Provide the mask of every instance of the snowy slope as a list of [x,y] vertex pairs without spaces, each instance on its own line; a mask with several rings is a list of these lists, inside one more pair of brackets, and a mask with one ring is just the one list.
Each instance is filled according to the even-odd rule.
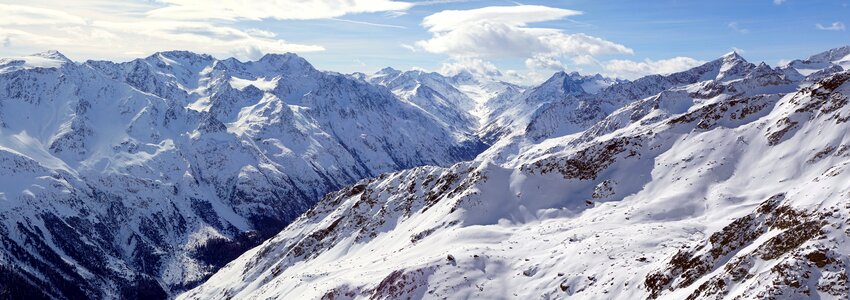
[[0,61],[0,234],[0,294],[16,297],[85,298],[164,298],[195,285],[235,257],[273,235],[319,200],[324,194],[367,177],[423,165],[446,165],[473,158],[485,145],[469,133],[443,123],[430,112],[395,97],[389,90],[334,73],[319,71],[295,54],[270,54],[257,61],[218,60],[210,56],[174,50],[123,63],[96,61],[73,63],[56,51]]
[[850,190],[850,139],[848,135],[850,74],[842,70],[810,77],[745,62],[734,54],[673,77],[652,76],[609,88],[609,94],[622,96],[622,104],[585,129],[533,143],[510,158],[498,158],[492,151],[448,168],[424,167],[382,175],[330,194],[275,237],[241,256],[199,287],[181,295],[180,299],[248,299],[252,298],[299,299],[532,299],[641,299],[652,298],[675,299],[845,299],[849,298],[850,208],[846,203]]

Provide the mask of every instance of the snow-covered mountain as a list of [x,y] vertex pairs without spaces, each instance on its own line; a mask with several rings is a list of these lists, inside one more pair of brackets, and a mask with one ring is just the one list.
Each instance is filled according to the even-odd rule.
[[[667,75],[651,75],[632,81],[619,81],[598,90],[594,95],[576,87],[575,78],[585,80],[589,77],[566,76],[559,73],[542,85],[530,90],[520,97],[494,122],[483,130],[482,138],[493,144],[486,155],[498,161],[509,161],[529,147],[533,147],[546,139],[576,134],[596,125],[617,110],[632,104],[637,100],[653,96],[668,98],[683,95],[687,97],[711,98],[721,94],[738,95],[743,93],[790,92],[796,88],[795,81],[796,75],[788,75],[777,69],[772,69],[764,63],[757,65],[748,62],[736,53],[732,52],[722,57],[692,69]],[[687,105],[678,109],[688,109]]]
[[427,110],[436,112],[436,116],[448,123],[467,130],[472,133],[476,132],[493,117],[504,103],[514,98],[522,92],[525,88],[512,84],[464,71],[452,76],[447,76],[434,72],[427,72],[416,70],[403,72],[390,68],[386,68],[374,74],[361,77],[365,80],[376,85],[386,86],[401,98]]
[[520,131],[506,131],[492,149],[472,160],[447,167],[422,167],[381,175],[330,194],[276,236],[239,257],[199,287],[180,295],[180,299],[298,298],[303,299],[534,299],[803,299],[847,299],[850,295],[850,206],[846,203],[850,193],[850,122],[850,73],[842,64],[842,47],[781,68],[750,64],[734,53],[688,71],[612,85],[593,94],[576,92],[561,73],[542,86],[522,92],[530,104],[537,93],[559,96],[526,113],[529,118],[512,120]]
[[792,74],[796,74],[800,77],[805,76],[808,81],[821,79],[833,73],[845,70],[850,69],[850,46],[839,47],[828,51],[814,55],[804,60],[794,60],[784,66],[784,70],[788,71]]
[[[487,104],[491,109],[486,123],[482,124],[480,135],[487,141],[493,143],[508,136],[526,135],[525,128],[538,117],[535,115],[553,105],[567,105],[572,110],[582,114],[587,112],[578,112],[586,107],[583,103],[585,98],[593,98],[593,96],[618,83],[626,83],[623,81],[606,78],[600,75],[590,76],[585,76],[575,73],[557,72],[545,82],[538,86],[513,95],[502,95]],[[568,121],[562,123],[572,123]]]
[[197,284],[226,263],[275,233],[315,204],[323,195],[364,178],[423,165],[448,165],[473,158],[487,146],[466,130],[446,123],[435,112],[399,99],[387,89],[335,73],[319,71],[295,54],[270,54],[257,61],[218,60],[210,56],[181,51],[165,52],[124,63],[97,61],[75,63],[55,51],[0,60],[0,188],[0,298],[164,298]]

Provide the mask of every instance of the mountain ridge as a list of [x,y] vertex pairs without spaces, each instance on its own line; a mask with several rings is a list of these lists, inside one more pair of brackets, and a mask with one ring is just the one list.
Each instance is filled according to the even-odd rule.
[[850,114],[847,70],[797,77],[787,68],[772,68],[740,61],[734,56],[720,59],[692,72],[633,81],[633,88],[657,81],[665,88],[628,102],[576,134],[553,134],[505,162],[489,150],[470,162],[462,162],[447,168],[424,167],[387,174],[332,193],[274,238],[243,255],[199,287],[181,295],[179,299],[271,297],[291,295],[309,298],[373,299],[466,297],[481,298],[538,298],[633,299],[637,298],[692,299],[787,297],[840,299],[848,296],[846,219],[850,212],[841,200],[850,191],[846,185],[847,150],[846,119]]
[[422,109],[402,102],[387,90],[334,73],[318,71],[305,60],[293,54],[268,55],[255,62],[224,61],[185,51],[170,51],[123,63],[90,61],[82,63],[67,62],[59,52],[3,61],[0,73],[0,152],[4,161],[0,223],[5,241],[0,248],[0,264],[14,272],[14,282],[28,282],[28,288],[0,285],[0,289],[34,297],[75,298],[165,298],[198,283],[235,256],[277,232],[326,193],[366,177],[421,165],[445,165],[472,158],[486,146],[471,135],[441,123]]
[[[778,179],[743,162],[780,157],[812,168],[804,174],[784,174],[799,186],[806,181],[840,182],[844,143],[840,134],[845,114],[847,61],[839,48],[776,68],[750,63],[734,52],[686,72],[648,76],[629,82],[572,73],[555,73],[546,84],[526,88],[461,72],[454,77],[419,71],[382,70],[382,76],[321,71],[296,54],[269,54],[256,61],[223,60],[186,51],[167,51],[122,63],[103,61],[72,62],[57,52],[0,60],[0,173],[6,178],[0,188],[0,266],[3,276],[0,294],[40,298],[168,298],[207,282],[180,297],[221,297],[287,293],[359,297],[437,297],[462,292],[468,295],[494,296],[489,281],[521,283],[524,291],[545,291],[542,296],[574,295],[603,298],[613,291],[634,297],[674,297],[687,290],[706,297],[730,291],[704,282],[724,282],[747,289],[765,288],[755,282],[705,273],[676,259],[720,263],[701,252],[683,248],[678,256],[664,249],[641,248],[644,257],[626,251],[609,260],[588,249],[657,240],[661,228],[671,229],[670,246],[714,243],[693,232],[718,232],[738,238],[740,231],[724,229],[732,217],[772,220],[786,215],[733,208],[765,206],[772,210],[798,203],[788,200],[765,200],[779,193],[814,204],[803,188],[772,186],[771,193],[755,189],[734,197],[725,197],[745,189],[732,184],[753,177],[772,182]],[[773,221],[737,221],[760,228],[759,239],[740,239],[753,245],[825,213],[793,206],[797,222],[778,228]],[[547,262],[548,251],[568,245],[575,255],[603,266],[610,260],[628,272],[622,277],[569,262]],[[844,260],[839,244],[816,244],[828,260]],[[736,246],[729,254],[749,264],[756,257]],[[314,285],[293,286],[282,275],[313,279]],[[710,228],[702,226],[693,216],[719,216]],[[830,142],[806,138],[814,131],[831,133]],[[383,263],[363,259],[372,252],[390,261]],[[778,257],[799,262],[799,255],[783,251]],[[603,289],[600,280],[619,284],[616,290]],[[618,226],[632,226],[653,234],[638,234]],[[526,232],[548,232],[548,238],[538,239]],[[585,225],[606,237],[577,229]],[[327,282],[327,274],[336,274],[341,281]],[[315,274],[294,264],[324,270]],[[700,196],[713,206],[700,208]],[[666,184],[676,192],[658,192]],[[612,225],[599,221],[615,215]],[[362,272],[340,265],[363,266]],[[776,274],[753,268],[768,277]]]

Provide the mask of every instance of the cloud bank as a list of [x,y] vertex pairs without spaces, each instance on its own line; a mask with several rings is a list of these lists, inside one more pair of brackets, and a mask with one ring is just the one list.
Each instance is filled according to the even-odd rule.
[[559,57],[563,56],[570,57],[585,55],[624,54],[632,54],[633,50],[625,46],[599,38],[581,34],[568,34],[558,29],[530,27],[531,23],[560,20],[570,16],[581,15],[578,11],[534,5],[521,5],[517,6],[495,6],[469,10],[449,10],[436,13],[425,18],[422,24],[433,36],[429,39],[416,42],[417,46],[431,53],[446,54],[454,58],[463,57],[489,58],[510,57],[532,58],[536,56]]
[[468,10],[445,10],[425,17],[421,25],[431,34],[431,38],[415,42],[416,48],[432,53],[448,55],[449,59],[440,70],[449,75],[465,70],[475,73],[495,74],[488,66],[493,66],[487,59],[519,59],[524,62],[527,69],[523,72],[508,70],[499,74],[513,74],[511,80],[528,84],[544,80],[554,72],[568,69],[563,60],[572,61],[571,71],[582,71],[576,66],[595,66],[601,68],[607,75],[631,79],[650,74],[678,72],[699,65],[701,61],[685,57],[657,60],[632,61],[619,59],[601,62],[599,57],[609,55],[634,55],[634,50],[619,43],[581,33],[568,33],[559,29],[547,28],[545,22],[560,21],[570,17],[582,15],[580,11],[536,5],[519,5],[515,6],[494,6]]
[[292,43],[278,37],[275,33],[261,29],[238,27],[235,23],[241,21],[273,19],[278,20],[302,20],[335,18],[350,14],[377,12],[394,12],[406,10],[415,4],[389,0],[288,0],[250,1],[222,0],[218,1],[164,0],[143,3],[120,1],[80,0],[72,3],[35,1],[24,4],[0,4],[0,39],[4,48],[20,49],[17,52],[38,52],[48,49],[57,49],[71,54],[80,53],[101,58],[131,58],[158,51],[176,49],[207,53],[223,57],[232,56],[242,59],[256,59],[264,53],[293,52],[312,52],[326,50],[320,45]]
[[668,74],[686,70],[699,66],[706,62],[701,61],[688,57],[676,57],[671,59],[655,60],[647,59],[643,61],[617,60],[610,60],[602,66],[607,72],[614,76],[629,79],[635,79],[648,74]]

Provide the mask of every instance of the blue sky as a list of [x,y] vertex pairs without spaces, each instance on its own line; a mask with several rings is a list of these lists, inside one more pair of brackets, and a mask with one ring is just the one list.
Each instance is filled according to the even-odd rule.
[[228,0],[217,1],[219,6],[196,0],[127,1],[85,0],[72,1],[34,0],[24,3],[0,0],[0,15],[9,16],[0,21],[0,56],[16,56],[55,48],[75,60],[96,59],[125,60],[163,50],[184,49],[224,57],[235,56],[243,60],[255,59],[266,52],[292,51],[306,57],[318,68],[342,72],[373,72],[388,65],[400,69],[419,68],[447,73],[465,69],[522,82],[540,81],[558,69],[632,78],[650,73],[662,73],[687,68],[737,49],[747,60],[775,65],[782,60],[806,57],[811,54],[850,43],[850,35],[843,26],[850,21],[850,0],[628,1],[623,0],[523,1],[438,1],[409,2],[390,0],[308,0],[251,1],[246,4]]

